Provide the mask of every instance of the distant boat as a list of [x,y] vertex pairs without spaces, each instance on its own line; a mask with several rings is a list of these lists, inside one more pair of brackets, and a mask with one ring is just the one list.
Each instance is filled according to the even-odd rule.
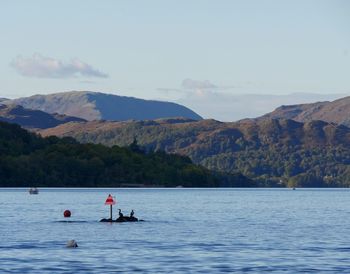
[[29,189],[29,194],[38,194],[39,192],[39,190],[35,187]]

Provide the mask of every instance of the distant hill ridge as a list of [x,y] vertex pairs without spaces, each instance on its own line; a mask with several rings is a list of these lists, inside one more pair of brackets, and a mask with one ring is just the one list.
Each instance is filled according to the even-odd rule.
[[27,128],[31,128],[44,129],[58,126],[58,125],[69,122],[82,122],[87,121],[80,118],[68,116],[60,114],[51,114],[38,110],[33,110],[24,108],[18,105],[0,105],[0,121],[19,124],[21,126]]
[[[177,112],[175,116],[146,119],[138,112],[147,110],[146,114],[155,113],[147,111],[158,103],[163,107],[168,104],[184,109],[184,107],[170,103],[158,102],[98,93],[82,92],[70,92],[44,96],[40,95],[3,102],[8,103],[27,104],[33,108],[44,108],[48,112],[69,112],[87,116],[91,122],[70,122],[38,131],[44,136],[71,136],[84,143],[99,143],[111,146],[117,145],[126,146],[136,138],[139,144],[149,151],[158,150],[189,156],[194,162],[213,170],[243,174],[258,181],[261,186],[350,186],[350,129],[346,125],[350,124],[349,120],[350,106],[350,96],[331,102],[323,102],[286,106],[281,106],[273,112],[255,119],[247,119],[236,122],[225,123],[210,119],[204,120],[182,115]],[[146,104],[147,108],[139,107],[139,103]],[[137,104],[134,100],[141,100]]]
[[135,98],[102,93],[98,92],[82,91],[73,91],[67,92],[44,95],[36,95],[28,97],[5,101],[6,104],[16,104],[31,109],[40,110],[49,113],[58,113],[81,118],[89,121],[96,120],[118,120],[120,121],[132,119],[139,120],[178,117],[183,117],[198,120],[203,118],[191,110],[181,105],[169,102],[146,100]]
[[302,122],[306,122],[314,120],[320,120],[328,122],[333,122],[339,124],[343,124],[350,127],[350,96],[330,102],[320,102],[308,104],[291,105],[283,106],[279,107],[270,113],[263,115],[257,119],[292,119],[296,121]]

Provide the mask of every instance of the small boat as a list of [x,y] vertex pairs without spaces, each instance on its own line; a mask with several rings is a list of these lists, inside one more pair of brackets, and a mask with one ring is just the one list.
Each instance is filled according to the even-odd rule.
[[39,192],[39,190],[35,187],[33,187],[29,189],[29,194],[38,194]]

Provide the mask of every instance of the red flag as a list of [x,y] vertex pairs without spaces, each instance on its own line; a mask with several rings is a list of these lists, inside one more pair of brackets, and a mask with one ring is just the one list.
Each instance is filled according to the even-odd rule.
[[116,204],[116,200],[113,198],[111,194],[109,194],[105,202],[105,205],[112,205]]

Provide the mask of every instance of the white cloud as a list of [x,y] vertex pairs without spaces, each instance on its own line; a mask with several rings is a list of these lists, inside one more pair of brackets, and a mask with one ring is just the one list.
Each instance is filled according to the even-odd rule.
[[99,70],[94,68],[90,65],[78,59],[72,59],[68,62],[66,62],[56,59],[50,57],[46,57],[36,53],[32,57],[26,58],[19,56],[14,59],[11,63],[11,66],[19,73],[24,76],[30,77],[45,78],[69,78],[81,76],[84,77],[108,78],[107,74],[102,72]]
[[217,86],[207,80],[202,81],[190,79],[188,78],[182,81],[182,88],[186,89],[195,90],[211,89],[215,89],[218,88]]

